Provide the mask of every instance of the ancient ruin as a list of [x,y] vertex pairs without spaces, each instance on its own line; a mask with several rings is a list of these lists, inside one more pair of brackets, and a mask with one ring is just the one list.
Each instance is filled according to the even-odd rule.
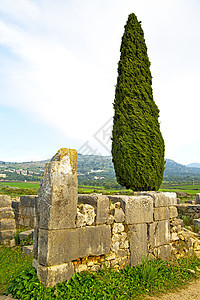
[[[97,271],[101,268],[110,267],[119,270],[128,265],[135,266],[142,263],[143,259],[159,258],[166,260],[194,255],[200,258],[200,244],[199,235],[183,227],[183,221],[176,218],[183,215],[193,218],[193,225],[200,228],[200,213],[199,194],[196,195],[196,203],[177,204],[176,193],[154,192],[135,192],[132,196],[118,195],[84,194],[78,195],[77,168],[77,154],[75,150],[61,148],[46,166],[44,174],[41,180],[38,196],[21,196],[19,201],[11,201],[11,197],[0,195],[0,238],[2,243],[12,242],[16,228],[22,227],[29,229],[34,227],[34,246],[24,246],[24,251],[28,254],[33,253],[33,265],[36,269],[39,280],[46,286],[53,286],[57,283],[70,279],[74,273],[85,271]],[[32,230],[20,234],[20,239],[32,234]]]
[[106,196],[97,194],[89,195],[78,195],[77,178],[77,154],[75,150],[65,149],[60,149],[47,165],[42,179],[40,184],[39,193],[36,209],[36,220],[34,234],[34,248],[33,252],[34,256],[33,266],[37,269],[38,278],[45,286],[53,286],[57,283],[70,279],[74,272],[80,272],[86,270],[95,271],[105,266],[120,269],[127,265],[135,266],[140,263],[148,255],[152,257],[160,257],[164,259],[169,259],[171,255],[170,238],[170,220],[174,219],[177,215],[176,204],[176,193],[160,193],[156,192],[144,193],[138,193],[132,196]]

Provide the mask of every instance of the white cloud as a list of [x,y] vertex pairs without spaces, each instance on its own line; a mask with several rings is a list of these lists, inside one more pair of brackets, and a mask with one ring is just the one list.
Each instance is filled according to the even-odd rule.
[[142,24],[152,66],[154,97],[161,111],[161,128],[165,137],[166,153],[168,157],[173,158],[173,153],[186,144],[193,143],[194,139],[200,140],[200,135],[197,131],[198,125],[198,112],[200,107],[198,99],[198,85],[200,77],[199,69],[200,65],[199,56],[200,44],[199,21],[200,4],[194,0],[173,0],[166,1],[162,0],[124,0],[96,1],[88,0],[84,1],[78,0],[68,1],[60,0],[56,1],[50,0],[37,1],[23,0],[2,0],[0,4],[0,43],[4,48],[4,52],[8,51],[2,63],[2,68],[0,72],[0,84],[2,95],[0,103],[15,107],[23,111],[31,117],[55,128],[69,137],[74,137],[83,141],[91,138],[94,133],[108,120],[113,113],[112,106],[117,75],[117,65],[119,58],[119,51],[123,29],[129,13],[135,12]]

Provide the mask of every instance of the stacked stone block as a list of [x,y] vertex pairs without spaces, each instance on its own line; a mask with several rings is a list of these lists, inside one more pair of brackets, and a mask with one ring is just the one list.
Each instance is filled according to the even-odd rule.
[[182,216],[187,216],[191,218],[192,219],[199,219],[200,217],[200,204],[195,204],[197,205],[193,204],[183,203],[182,204],[178,204],[177,207],[179,219],[180,218],[184,217]]
[[16,232],[16,228],[13,210],[11,206],[11,198],[8,196],[4,195],[0,195],[0,242],[1,242],[5,243],[14,238],[14,233]]
[[30,229],[31,227],[32,229],[34,228],[35,210],[36,203],[38,196],[33,195],[29,195],[27,196],[22,196],[20,197],[20,201],[12,201],[12,205],[14,212],[15,216],[16,226],[18,228],[26,228]]
[[75,150],[65,149],[60,149],[50,162],[46,167],[40,184],[38,201],[36,203],[36,219],[34,231],[34,249],[33,253],[34,257],[33,266],[37,268],[37,273],[41,282],[47,286],[52,286],[59,282],[70,279],[75,272],[87,271],[96,271],[100,268],[109,267],[113,267],[118,270],[123,268],[128,265],[135,266],[140,263],[148,256],[151,258],[159,257],[163,259],[169,259],[171,255],[170,236],[170,220],[174,220],[177,216],[176,203],[176,193],[170,193],[148,192],[141,193],[137,193],[132,196],[107,196],[98,194],[84,195],[78,195],[77,170],[77,154]]

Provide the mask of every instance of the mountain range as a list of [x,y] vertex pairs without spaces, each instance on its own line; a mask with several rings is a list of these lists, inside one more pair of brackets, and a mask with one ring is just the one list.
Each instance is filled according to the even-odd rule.
[[[78,173],[82,175],[93,170],[104,170],[104,174],[102,176],[108,175],[112,177],[115,177],[114,173],[114,169],[111,156],[106,156],[86,155],[78,154]],[[180,164],[170,159],[166,159],[166,162],[164,176],[166,178],[170,176],[174,177],[196,177],[200,178],[200,163],[193,163],[186,165]],[[45,165],[49,160],[44,160],[44,161],[16,163],[6,162],[0,161],[0,170],[2,173],[6,169],[10,168],[27,170],[42,173]]]

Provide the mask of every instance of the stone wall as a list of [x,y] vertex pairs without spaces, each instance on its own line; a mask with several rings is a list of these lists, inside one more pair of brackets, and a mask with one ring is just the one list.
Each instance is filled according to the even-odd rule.
[[11,198],[8,196],[4,195],[0,195],[0,244],[1,242],[5,243],[14,238],[14,234],[16,231],[16,229],[14,215],[11,205]]
[[39,197],[34,195],[32,196],[22,196],[20,197],[20,201],[12,201],[12,207],[14,211],[16,224],[16,228],[34,228],[35,210],[36,202],[38,198]]
[[70,279],[75,272],[80,272],[84,270],[95,271],[105,266],[120,269],[127,265],[134,266],[141,263],[145,259],[148,254],[150,258],[159,257],[163,259],[170,259],[171,255],[170,221],[174,220],[177,216],[176,201],[176,193],[165,193],[153,192],[137,193],[132,196],[106,196],[97,194],[85,195],[78,195],[77,180],[77,154],[75,150],[65,149],[60,149],[46,167],[40,184],[38,201],[36,203],[36,225],[34,231],[34,256],[33,265],[37,270],[37,274],[40,281],[47,286],[53,286],[57,283]]
[[199,219],[200,217],[200,195],[198,192],[196,195],[196,201],[194,200],[184,202],[186,203],[181,203],[177,205],[178,214],[179,218],[182,218],[182,216],[188,216],[192,218],[190,219]]

